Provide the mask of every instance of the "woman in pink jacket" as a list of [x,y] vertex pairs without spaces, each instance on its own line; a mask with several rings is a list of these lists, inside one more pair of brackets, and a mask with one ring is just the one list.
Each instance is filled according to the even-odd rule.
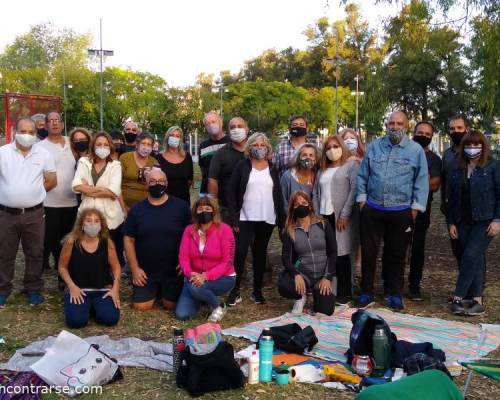
[[226,305],[219,300],[219,296],[225,295],[233,288],[236,277],[234,266],[235,239],[231,227],[221,222],[219,210],[216,201],[206,196],[197,200],[192,209],[194,224],[187,226],[183,234],[179,255],[180,268],[185,277],[184,286],[176,307],[176,317],[181,320],[185,320],[195,317],[201,304],[206,304],[212,311],[208,319],[211,322],[217,322],[222,319],[226,311]]

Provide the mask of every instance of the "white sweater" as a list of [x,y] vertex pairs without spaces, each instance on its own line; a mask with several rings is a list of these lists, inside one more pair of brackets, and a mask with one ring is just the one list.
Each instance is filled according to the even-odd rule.
[[[72,188],[79,185],[83,184],[82,180],[85,179],[89,185],[93,186],[106,188],[112,191],[118,198],[121,194],[122,170],[121,162],[115,160],[107,163],[105,170],[98,180],[97,185],[94,185],[91,173],[92,168],[92,164],[88,157],[83,157],[78,160],[77,169],[72,184]],[[82,194],[82,202],[79,208],[80,211],[86,208],[95,208],[104,214],[109,229],[115,229],[123,223],[125,217],[118,199],[104,198],[94,198]]]

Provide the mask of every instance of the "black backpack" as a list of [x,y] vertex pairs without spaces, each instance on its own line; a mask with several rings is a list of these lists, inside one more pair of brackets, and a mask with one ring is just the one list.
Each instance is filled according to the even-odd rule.
[[176,380],[178,386],[187,390],[191,396],[199,396],[212,391],[242,388],[244,385],[244,376],[234,358],[234,350],[232,345],[222,340],[213,351],[207,354],[202,355],[192,354],[188,347],[181,352],[181,365],[177,373]]
[[382,326],[387,337],[388,337],[391,350],[392,350],[394,344],[397,340],[396,335],[392,333],[389,326],[384,319],[377,315],[369,313],[368,311],[361,309],[352,314],[351,319],[353,326],[350,333],[349,349],[346,353],[348,363],[350,364],[354,355],[367,355],[373,358],[373,350],[372,339],[376,326]]
[[[296,323],[272,327],[269,329],[274,342],[274,346],[289,353],[303,354],[305,350],[311,351],[312,349],[318,342],[315,332],[311,326],[307,326],[303,329]],[[257,342],[257,349],[260,338]]]

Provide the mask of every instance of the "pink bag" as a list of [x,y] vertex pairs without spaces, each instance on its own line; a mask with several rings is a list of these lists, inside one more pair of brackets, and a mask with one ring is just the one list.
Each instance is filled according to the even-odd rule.
[[192,354],[196,354],[200,355],[209,353],[215,349],[222,338],[221,329],[220,325],[216,323],[206,323],[193,328],[189,328],[184,331],[184,340],[187,346],[189,346]]

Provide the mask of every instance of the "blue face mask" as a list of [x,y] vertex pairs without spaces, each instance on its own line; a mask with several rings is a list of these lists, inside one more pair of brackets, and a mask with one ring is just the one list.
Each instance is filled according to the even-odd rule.
[[167,142],[168,146],[171,147],[178,147],[180,142],[180,139],[176,137],[170,136],[169,135]]
[[481,154],[482,152],[482,147],[464,147],[464,151],[467,158],[472,159],[478,158]]
[[251,152],[251,156],[256,159],[264,159],[267,155],[267,148],[260,148],[252,147]]

